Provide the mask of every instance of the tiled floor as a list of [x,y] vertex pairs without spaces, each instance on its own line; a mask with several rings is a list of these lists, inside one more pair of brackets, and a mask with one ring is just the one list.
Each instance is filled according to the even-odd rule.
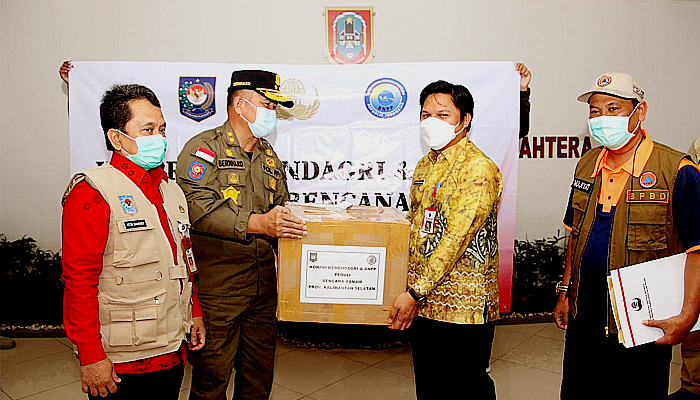
[[[271,398],[275,400],[310,399],[317,400],[336,399],[399,399],[404,400],[415,399],[410,348],[402,348],[379,351],[334,349],[328,350],[302,349],[280,342],[276,358],[274,387]],[[528,399],[557,400],[560,383],[564,334],[551,323],[536,324],[497,326],[493,348],[491,375],[496,384],[498,398],[502,400]],[[40,400],[83,400],[87,397],[80,390],[80,378],[78,364],[72,353],[67,338],[24,339],[17,339],[17,345],[13,350],[0,350],[0,400],[13,399]],[[675,350],[671,372],[671,392],[680,386],[680,353],[678,345]],[[187,399],[190,376],[188,367],[180,399]]]

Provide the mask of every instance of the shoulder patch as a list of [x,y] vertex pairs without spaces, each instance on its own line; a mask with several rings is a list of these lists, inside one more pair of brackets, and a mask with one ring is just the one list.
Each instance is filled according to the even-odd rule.
[[194,155],[195,156],[204,160],[208,162],[209,163],[213,163],[215,158],[216,158],[216,154],[212,151],[204,147],[199,146]]
[[187,175],[192,180],[198,181],[202,179],[207,169],[205,165],[197,161],[193,161],[188,168]]
[[575,178],[571,187],[574,189],[590,194],[592,193],[593,186],[593,182],[588,182],[581,179]]

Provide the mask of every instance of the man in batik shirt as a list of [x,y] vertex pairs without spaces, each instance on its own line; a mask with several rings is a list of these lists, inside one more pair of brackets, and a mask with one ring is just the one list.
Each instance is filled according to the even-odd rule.
[[402,330],[411,327],[413,361],[418,399],[463,398],[466,393],[480,399],[495,399],[495,386],[487,372],[498,311],[498,248],[496,226],[497,212],[502,190],[502,177],[497,165],[467,138],[473,116],[474,102],[471,93],[464,86],[438,81],[428,85],[421,93],[421,135],[432,150],[420,160],[415,170],[411,192],[411,208],[407,218],[411,221],[408,290],[396,298],[389,320],[389,328]]

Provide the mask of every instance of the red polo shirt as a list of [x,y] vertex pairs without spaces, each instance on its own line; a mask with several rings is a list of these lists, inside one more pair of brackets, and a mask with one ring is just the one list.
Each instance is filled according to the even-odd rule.
[[[110,208],[98,191],[83,180],[75,186],[63,205],[62,226],[63,279],[65,283],[63,307],[64,328],[67,336],[78,347],[78,357],[82,366],[102,360],[107,357],[101,342],[97,288],[103,265],[103,256],[109,233]],[[123,173],[136,185],[156,208],[164,231],[172,248],[174,263],[177,264],[177,250],[163,205],[163,199],[159,189],[160,182],[167,181],[167,175],[161,167],[147,171],[117,153],[113,153],[110,164]],[[116,373],[152,372],[169,368],[186,360],[185,346],[181,346],[179,351],[132,362],[115,364]],[[193,296],[193,316],[198,317],[203,315],[195,286]]]

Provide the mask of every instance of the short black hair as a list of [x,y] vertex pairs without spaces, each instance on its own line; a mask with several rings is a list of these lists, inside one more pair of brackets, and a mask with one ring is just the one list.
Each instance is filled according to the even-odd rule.
[[234,89],[233,87],[229,87],[228,89],[227,104],[227,108],[228,108],[232,105],[233,99],[237,96],[245,98],[244,93],[247,91],[253,91],[250,89]]
[[[421,111],[422,111],[425,101],[431,94],[441,93],[449,95],[460,113],[460,120],[462,120],[466,114],[470,114],[473,121],[474,100],[472,95],[468,89],[465,86],[457,84],[452,84],[443,80],[440,80],[429,84],[421,91],[419,100],[420,100]],[[469,132],[471,128],[471,120],[468,126],[465,131]]]
[[109,151],[115,151],[108,137],[107,132],[111,129],[117,129],[124,132],[125,125],[133,118],[130,107],[132,101],[144,99],[148,101],[155,107],[161,108],[160,102],[154,92],[150,89],[142,85],[136,84],[126,84],[124,85],[114,85],[103,95],[100,106],[100,118],[106,141],[106,146]]

